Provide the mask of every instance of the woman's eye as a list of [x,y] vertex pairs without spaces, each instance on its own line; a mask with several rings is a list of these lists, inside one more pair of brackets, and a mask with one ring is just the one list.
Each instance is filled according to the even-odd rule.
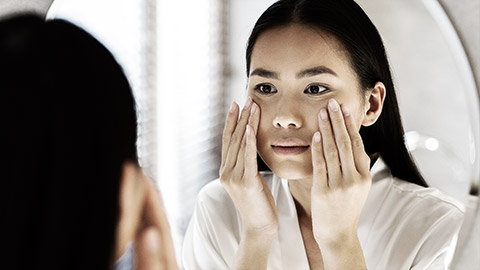
[[312,85],[308,87],[304,91],[304,93],[309,94],[318,94],[326,90],[327,90],[327,88],[323,86],[319,85]]
[[276,89],[271,85],[265,84],[261,84],[254,87],[256,88],[254,89],[263,94],[268,94],[277,92],[276,91]]

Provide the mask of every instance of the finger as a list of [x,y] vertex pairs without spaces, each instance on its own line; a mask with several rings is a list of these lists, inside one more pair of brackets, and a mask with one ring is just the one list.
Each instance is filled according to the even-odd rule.
[[177,269],[176,259],[174,251],[173,241],[172,240],[170,226],[166,216],[165,209],[162,202],[160,194],[154,185],[151,181],[147,179],[148,183],[148,187],[146,200],[144,209],[144,213],[145,218],[143,222],[143,232],[147,228],[151,227],[155,228],[158,233],[161,240],[159,244],[160,248],[162,251],[162,257],[165,264],[170,268],[167,269]]
[[330,99],[328,105],[330,118],[334,136],[336,145],[338,150],[341,169],[344,181],[352,181],[354,173],[356,169],[353,158],[352,147],[350,137],[345,125],[344,119],[338,103],[335,99]]
[[239,180],[243,178],[244,177],[245,167],[245,159],[246,139],[246,132],[248,129],[248,124],[243,138],[242,139],[241,146],[238,152],[238,155],[236,163],[234,168],[233,171],[234,178]]
[[320,190],[325,190],[328,188],[327,173],[327,169],[321,139],[321,134],[317,131],[314,135],[312,139],[312,145],[311,149],[312,153],[313,173],[313,188]]
[[248,123],[252,129],[252,132],[256,135],[258,132],[259,123],[260,119],[260,107],[255,103],[253,103],[250,111],[250,115]]
[[[253,179],[256,175],[258,171],[257,164],[256,133],[258,129],[259,117],[259,108],[257,104],[253,103],[251,107],[249,119],[246,128],[244,139],[242,143],[241,153],[239,153],[239,157],[242,157],[241,162],[237,162],[237,166],[243,166],[242,173],[248,179]],[[254,156],[252,159],[252,154]]]
[[258,172],[257,161],[256,135],[253,128],[248,125],[247,126],[246,131],[246,135],[245,158],[245,169],[244,174],[247,179],[254,179]]
[[222,142],[222,151],[221,168],[223,167],[225,162],[229,147],[231,139],[231,136],[237,124],[238,114],[239,109],[237,103],[233,102],[227,115],[226,120],[225,129],[224,127]]
[[365,151],[363,141],[361,136],[359,133],[357,126],[353,117],[350,112],[346,106],[342,106],[342,110],[345,121],[346,128],[350,138],[352,147],[352,153],[354,162],[356,169],[360,174],[365,175],[370,172],[370,160],[368,156]]
[[159,243],[161,242],[159,234],[157,230],[152,227],[150,227],[147,229],[138,236],[138,240],[135,244],[134,264],[134,269],[141,270],[146,270],[167,269],[165,264],[161,255],[162,251]]
[[336,186],[341,183],[339,183],[341,176],[339,157],[338,151],[335,143],[332,130],[328,113],[326,109],[321,109],[319,115],[319,125],[322,141],[323,150],[328,174],[328,186],[331,188]]
[[239,154],[239,150],[242,144],[243,139],[247,122],[249,118],[251,106],[253,101],[249,96],[246,103],[241,113],[240,118],[237,123],[235,130],[231,136],[230,143],[225,162],[223,169],[230,170],[234,168],[237,162],[237,159]]

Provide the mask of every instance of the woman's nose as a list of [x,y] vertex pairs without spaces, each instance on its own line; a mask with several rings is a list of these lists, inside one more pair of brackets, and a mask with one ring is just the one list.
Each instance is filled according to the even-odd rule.
[[289,128],[296,129],[301,128],[303,124],[300,116],[298,110],[294,110],[296,109],[292,107],[280,107],[276,115],[273,120],[273,126],[277,128]]

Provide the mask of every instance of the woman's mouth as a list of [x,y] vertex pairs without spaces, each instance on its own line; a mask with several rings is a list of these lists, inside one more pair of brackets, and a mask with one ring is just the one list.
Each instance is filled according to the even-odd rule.
[[283,155],[297,155],[303,153],[309,149],[309,147],[308,145],[304,146],[280,146],[272,145],[273,150],[276,154]]
[[301,154],[305,152],[309,149],[309,145],[304,143],[304,142],[297,139],[279,139],[281,140],[276,140],[271,146],[274,152],[279,155],[297,155]]

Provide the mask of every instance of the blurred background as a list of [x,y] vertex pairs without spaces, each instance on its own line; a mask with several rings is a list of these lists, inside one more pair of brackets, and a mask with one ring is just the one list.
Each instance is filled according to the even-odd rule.
[[[138,107],[140,123],[138,147],[141,165],[161,189],[172,228],[174,241],[179,256],[185,231],[192,213],[198,191],[208,182],[217,178],[220,161],[221,138],[226,112],[233,100],[243,106],[246,95],[245,52],[246,42],[256,20],[265,9],[275,1],[269,0],[201,0],[179,1],[155,0],[36,0],[0,0],[0,18],[19,12],[35,12],[49,19],[61,18],[74,22],[91,33],[111,50],[124,68],[133,88]],[[429,184],[464,202],[475,201],[477,192],[480,173],[480,114],[478,96],[480,73],[480,2],[476,0],[357,0],[378,28],[383,38],[392,67],[406,133],[407,144]]]

